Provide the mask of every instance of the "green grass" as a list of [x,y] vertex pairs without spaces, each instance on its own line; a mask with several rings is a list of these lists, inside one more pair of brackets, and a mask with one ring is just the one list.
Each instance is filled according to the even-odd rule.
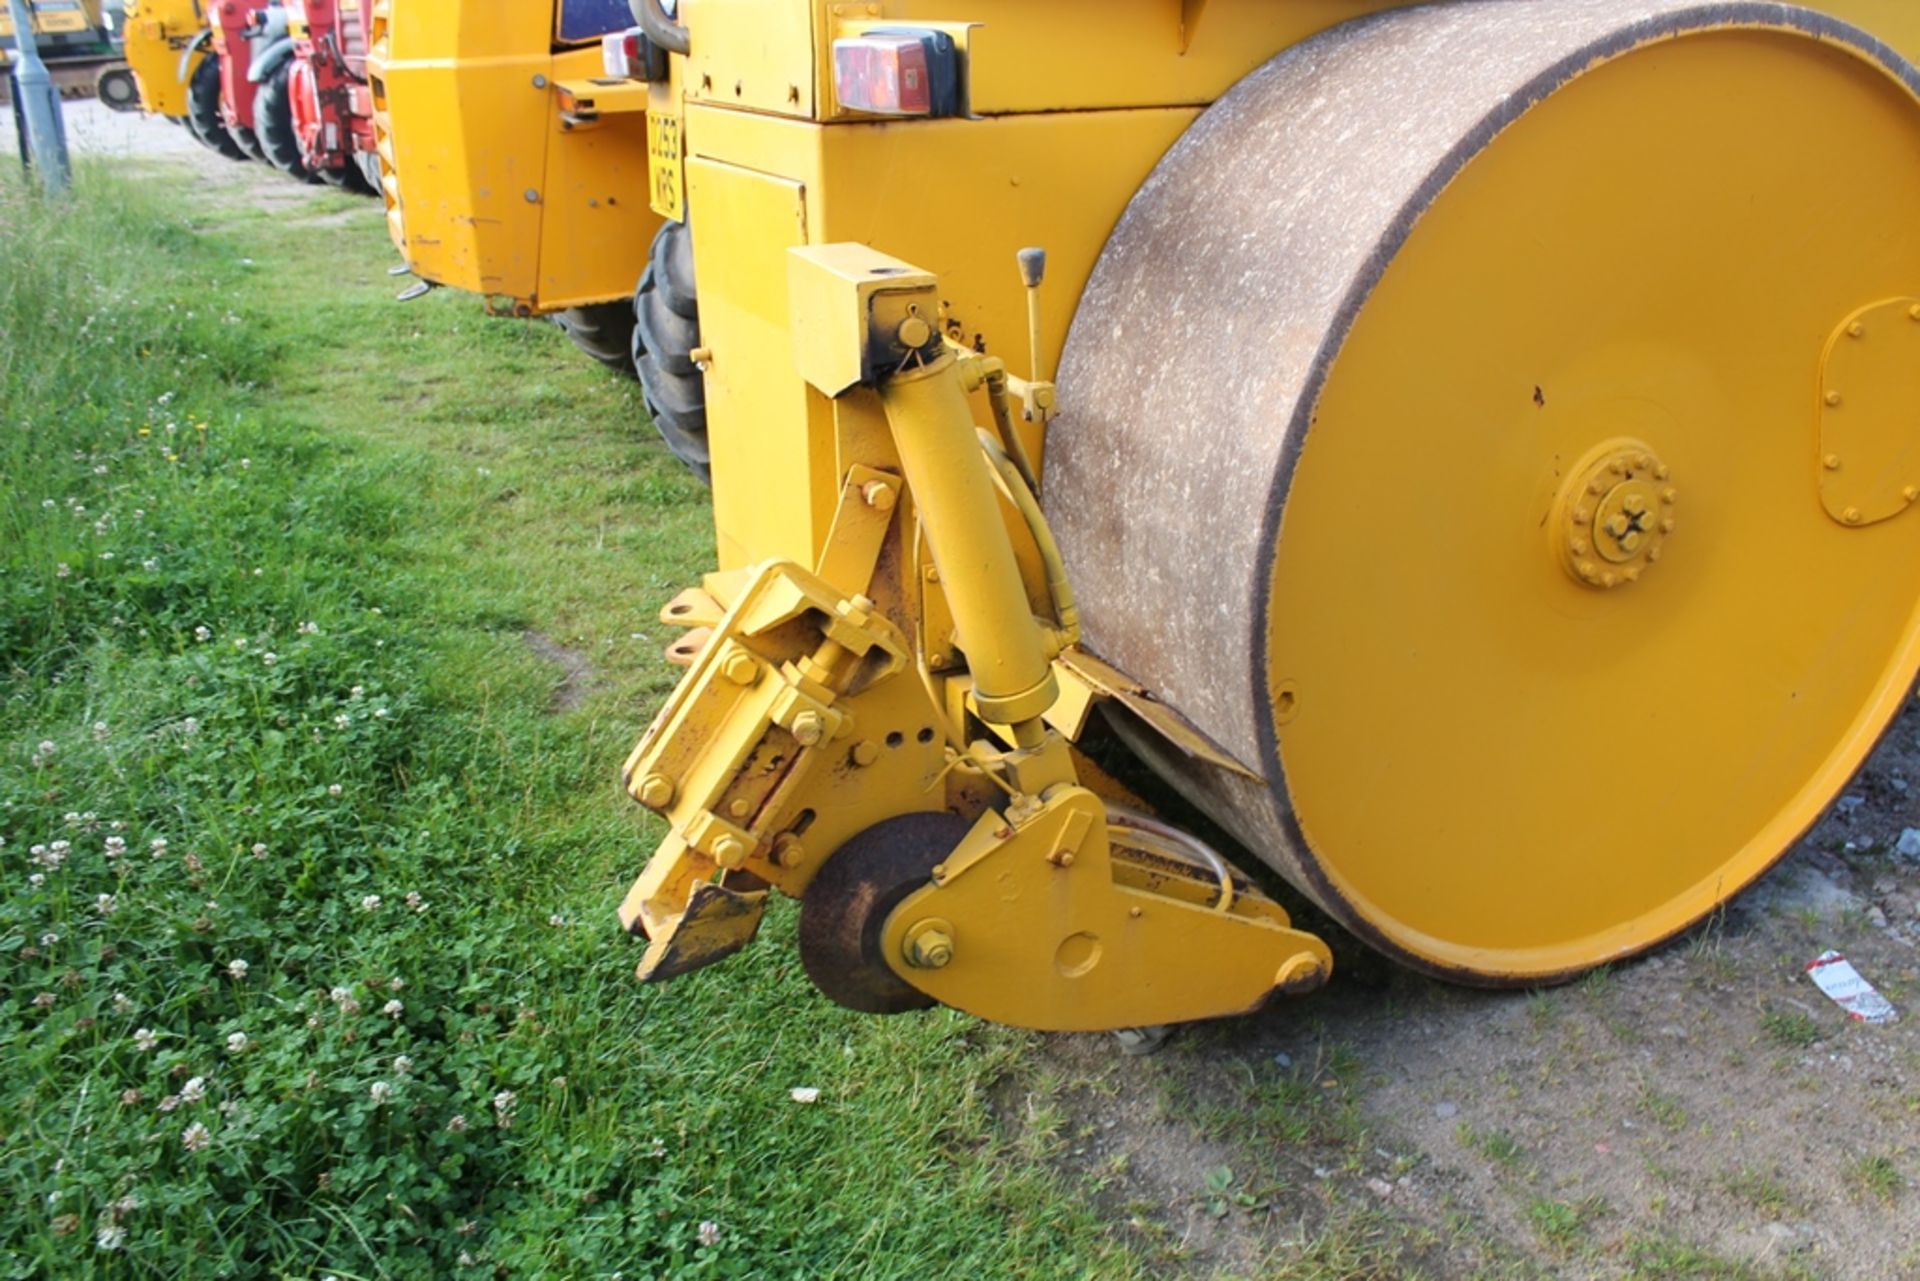
[[1777,1046],[1790,1049],[1805,1049],[1820,1041],[1824,1035],[1818,1023],[1812,1016],[1800,1011],[1770,1011],[1762,1015],[1761,1026],[1763,1034]]
[[[277,212],[190,202],[191,179],[134,182],[83,168],[71,206],[48,210],[8,180],[0,190],[0,827],[0,1055],[0,1261],[7,1276],[1126,1276],[1140,1268],[1050,1163],[1020,1150],[989,1107],[991,1086],[1020,1068],[1032,1039],[943,1012],[881,1020],[841,1012],[813,994],[800,969],[786,907],[739,958],[664,988],[639,988],[611,911],[661,831],[614,786],[618,766],[672,680],[655,611],[711,557],[705,495],[650,436],[633,391],[574,355],[549,327],[489,320],[464,296],[394,304],[378,212],[327,192]],[[591,664],[577,707],[554,710],[563,674],[526,643],[536,631]],[[818,1086],[818,1104],[792,1103],[793,1086]]]
[[1906,1181],[1892,1157],[1883,1153],[1863,1154],[1851,1162],[1847,1170],[1848,1181],[1860,1192],[1886,1203],[1891,1203],[1905,1186]]

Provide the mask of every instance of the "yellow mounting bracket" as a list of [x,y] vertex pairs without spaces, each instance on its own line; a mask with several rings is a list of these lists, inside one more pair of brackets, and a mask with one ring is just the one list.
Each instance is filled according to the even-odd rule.
[[[818,868],[808,849],[828,851],[885,816],[943,805],[944,749],[925,689],[913,672],[907,638],[863,597],[847,593],[790,562],[761,564],[721,618],[624,769],[623,784],[636,801],[667,818],[670,830],[620,908],[621,925],[651,941],[638,971],[642,979],[666,978],[718,959],[750,941],[764,905],[763,883],[797,896]],[[740,892],[726,884],[729,877],[753,887]]]
[[[1102,801],[1082,787],[1065,785],[1050,789],[1040,805],[1017,818],[989,811],[934,872],[931,884],[901,901],[882,930],[882,955],[901,977],[940,1002],[1006,1024],[1055,1031],[1099,1031],[1241,1014],[1257,1008],[1275,994],[1304,992],[1320,986],[1331,972],[1332,956],[1323,941],[1293,928],[1285,911],[1235,877],[1166,854],[1118,845],[1126,829],[1110,826]],[[938,936],[943,947],[930,953],[923,940]]]
[[1899,297],[1864,307],[1844,319],[1828,340],[1822,362],[1820,414],[1820,492],[1825,511],[1837,522],[1854,528],[1890,519],[1920,501],[1920,297]]

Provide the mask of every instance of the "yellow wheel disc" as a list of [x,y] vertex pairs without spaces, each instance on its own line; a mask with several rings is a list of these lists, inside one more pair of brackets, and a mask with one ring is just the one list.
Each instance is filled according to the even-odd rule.
[[[1818,501],[1817,394],[1822,348],[1834,326],[1863,303],[1920,286],[1920,112],[1904,88],[1853,54],[1794,33],[1704,32],[1609,62],[1539,104],[1467,166],[1422,219],[1367,302],[1328,377],[1289,492],[1274,565],[1271,666],[1299,706],[1277,737],[1297,820],[1334,892],[1394,945],[1440,967],[1548,976],[1630,951],[1684,927],[1753,879],[1796,842],[1857,768],[1909,688],[1916,661],[1920,518],[1865,530],[1836,524]],[[1661,557],[1618,566],[1606,521]],[[1613,491],[1639,485],[1624,501],[1655,512],[1653,526],[1633,530]]]
[[[1823,439],[1841,397],[1907,429],[1863,428],[1847,468],[1904,467],[1920,418],[1911,361],[1920,331],[1920,267],[1920,107],[1912,68],[1856,30],[1782,6],[1727,6],[1609,31],[1592,3],[1485,7],[1480,43],[1464,39],[1463,15],[1390,15],[1351,36],[1359,48],[1395,23],[1431,57],[1500,56],[1539,36],[1500,13],[1561,11],[1587,28],[1451,144],[1351,271],[1324,291],[1331,320],[1319,346],[1290,350],[1284,323],[1266,351],[1240,347],[1241,360],[1295,365],[1266,390],[1279,430],[1248,624],[1261,652],[1251,697],[1267,794],[1220,782],[1197,784],[1202,800],[1363,938],[1425,970],[1487,983],[1550,980],[1637,951],[1696,922],[1785,854],[1843,788],[1908,693],[1920,658],[1920,516],[1895,500],[1851,525],[1823,507]],[[1214,711],[1193,657],[1152,652],[1126,622],[1089,618],[1095,647],[1154,687],[1227,748],[1248,752],[1233,712]],[[1235,415],[1249,459],[1269,448],[1249,391],[1197,392],[1203,416]],[[1301,83],[1267,101],[1326,102],[1334,54],[1292,70]],[[1338,229],[1290,212],[1292,241],[1339,254]],[[1829,356],[1862,314],[1879,358]],[[1335,168],[1306,181],[1366,183],[1365,167]],[[1364,108],[1391,123],[1419,103]],[[1137,583],[1146,567],[1137,543],[1125,573]],[[1233,508],[1236,482],[1222,482],[1217,508]],[[1096,276],[1094,307],[1118,295]],[[1226,532],[1207,540],[1236,558]]]

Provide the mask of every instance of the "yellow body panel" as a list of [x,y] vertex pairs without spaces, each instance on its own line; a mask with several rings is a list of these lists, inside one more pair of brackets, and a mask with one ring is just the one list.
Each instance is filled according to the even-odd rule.
[[202,55],[196,50],[182,70],[181,57],[194,37],[207,26],[199,0],[129,0],[125,7],[124,54],[137,82],[144,111],[181,119],[188,111],[188,82]]
[[626,298],[634,289],[659,218],[648,208],[646,139],[640,115],[612,115],[590,128],[575,128],[562,119],[555,82],[596,77],[602,70],[598,45],[554,51],[551,8],[537,5],[431,6],[384,3],[376,5],[376,40],[369,58],[381,144],[391,237],[419,278],[499,299],[503,309],[534,313]]

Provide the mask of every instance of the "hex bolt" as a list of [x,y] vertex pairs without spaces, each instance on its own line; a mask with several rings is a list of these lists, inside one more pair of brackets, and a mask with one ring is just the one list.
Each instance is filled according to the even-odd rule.
[[1669,479],[1670,475],[1670,468],[1663,464],[1657,467],[1654,471],[1654,475],[1656,479],[1663,482]]
[[712,853],[713,860],[724,869],[731,870],[740,867],[746,860],[748,851],[746,845],[736,837],[729,835],[723,835],[714,842]]
[[1615,515],[1606,522],[1605,530],[1617,540],[1622,539],[1632,531],[1632,522],[1624,515]]
[[1842,404],[1843,398],[1840,392],[1836,390],[1826,393],[1825,402],[1829,407],[1838,407]]
[[1622,508],[1629,517],[1636,517],[1644,515],[1649,510],[1649,505],[1645,497],[1637,492],[1626,496],[1622,502]]
[[954,942],[943,923],[929,920],[917,923],[909,930],[904,949],[905,959],[911,967],[926,969],[942,969],[952,962],[954,951]]
[[883,512],[891,510],[896,504],[896,495],[893,487],[883,481],[874,480],[868,482],[862,487],[861,494],[863,501],[870,507]]
[[1858,339],[1864,336],[1865,332],[1865,325],[1857,320],[1847,326],[1847,333],[1850,338]]
[[672,803],[676,789],[673,781],[663,774],[654,773],[644,778],[637,793],[637,798],[645,806],[656,811],[663,810]]
[[791,868],[799,866],[805,859],[805,848],[798,838],[790,834],[784,834],[775,840],[773,848],[773,859],[782,868]]
[[729,681],[742,686],[751,686],[758,681],[761,671],[760,664],[752,655],[737,650],[728,656],[722,666],[722,673]]
[[871,740],[861,740],[851,748],[850,758],[855,766],[862,767],[870,766],[878,759],[880,752],[880,746]]
[[1863,513],[1856,507],[1847,507],[1843,513],[1843,520],[1848,524],[1852,525],[1861,523],[1863,519]]
[[824,719],[818,712],[808,709],[796,714],[791,730],[793,736],[802,746],[811,747],[819,743],[824,735],[826,727]]
[[1673,488],[1668,488],[1662,492],[1661,499],[1664,504],[1670,506],[1676,505],[1679,495],[1677,489]]
[[937,566],[929,565],[923,570],[923,576],[926,582],[931,583],[938,583],[940,579]]
[[1636,551],[1642,543],[1642,537],[1639,533],[1629,530],[1620,540],[1620,544],[1623,550],[1630,552]]
[[1843,460],[1839,454],[1829,454],[1824,457],[1823,462],[1824,467],[1828,470],[1837,470],[1841,469]]
[[1574,513],[1574,519],[1577,524],[1585,524],[1589,522],[1594,518],[1591,509],[1584,507],[1580,507]]
[[1591,550],[1590,544],[1585,539],[1575,539],[1570,545],[1574,555],[1582,557],[1589,555]]
[[745,818],[751,813],[752,807],[751,803],[748,799],[741,797],[729,802],[728,809],[729,815],[734,818]]

